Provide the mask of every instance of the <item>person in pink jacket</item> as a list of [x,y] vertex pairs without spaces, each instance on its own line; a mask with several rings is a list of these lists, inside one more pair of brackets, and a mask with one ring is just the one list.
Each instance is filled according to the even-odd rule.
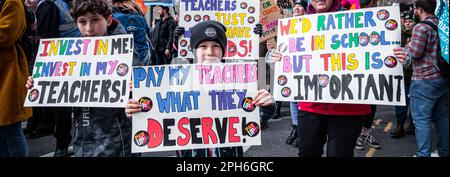
[[[298,126],[299,148],[298,156],[303,157],[319,157],[323,155],[324,144],[327,143],[326,152],[326,157],[352,157],[354,152],[356,141],[361,131],[365,119],[371,111],[370,105],[354,104],[339,104],[321,103],[299,102],[298,107],[300,111],[299,112]],[[308,14],[324,13],[329,12],[334,12],[342,10],[342,7],[338,0],[312,0],[306,9]],[[272,56],[273,61],[280,61],[282,56],[277,51]]]

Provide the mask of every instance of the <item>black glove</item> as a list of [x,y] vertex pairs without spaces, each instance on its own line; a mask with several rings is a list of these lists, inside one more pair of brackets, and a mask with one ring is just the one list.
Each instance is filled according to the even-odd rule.
[[185,28],[181,26],[177,26],[174,31],[174,37],[177,38],[182,35],[185,31]]
[[254,29],[254,33],[256,34],[259,34],[260,37],[262,34],[262,26],[259,22],[258,25],[257,23]]

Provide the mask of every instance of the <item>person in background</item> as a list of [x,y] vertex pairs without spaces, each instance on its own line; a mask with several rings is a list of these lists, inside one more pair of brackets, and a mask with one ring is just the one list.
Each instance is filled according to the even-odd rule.
[[402,2],[398,5],[400,6],[401,22],[400,22],[402,26],[404,23],[404,15],[409,12],[413,12],[414,8],[413,10],[414,7],[413,4],[409,4]]
[[[71,2],[68,0],[56,0],[52,1],[46,0],[39,1],[36,11],[36,15],[37,35],[41,38],[50,38],[73,37],[79,37],[80,33],[73,18],[70,13],[71,9]],[[65,157],[69,156],[68,147],[72,140],[72,136],[71,132],[72,126],[72,108],[68,107],[60,107],[56,108],[42,107],[43,112],[42,119],[44,123],[41,130],[39,130],[35,133],[30,134],[28,138],[36,138],[48,135],[54,132],[54,136],[56,139],[56,148],[54,154],[55,157]]]
[[[35,14],[38,3],[42,0],[25,0],[24,4],[28,7],[25,10],[26,23],[27,23],[26,31],[22,39],[25,50],[25,55],[26,53],[29,69],[29,73],[32,74],[35,61],[39,45],[39,38],[36,32],[36,19]],[[42,116],[43,112],[42,108],[38,107],[32,107],[33,115],[27,122],[26,128],[23,129],[25,135],[28,135],[40,128],[42,125]]]
[[148,25],[144,16],[145,14],[141,9],[140,5],[131,0],[112,0],[112,8],[113,18],[119,21],[125,29],[128,34],[133,34],[134,40],[134,53],[137,57],[132,58],[134,59],[132,63],[135,66],[145,66],[150,64],[151,55],[156,55],[152,49],[151,51],[150,40],[150,29]]
[[[293,16],[293,11],[291,2],[287,1],[278,1],[277,4],[280,9],[280,13],[281,13],[283,18],[289,18]],[[280,115],[282,105],[282,101],[276,101],[276,107],[275,111],[272,116],[271,119],[279,119],[281,115],[281,113]]]
[[[292,123],[292,130],[290,134],[286,139],[286,143],[295,146],[293,147],[298,147],[299,143],[297,130],[298,126],[297,122],[299,109],[298,108],[298,103],[296,102],[290,102],[290,108]],[[293,13],[294,17],[305,15],[306,13],[307,2],[304,0],[295,0],[293,7]]]
[[448,102],[449,91],[448,79],[441,74],[439,66],[439,58],[440,53],[439,38],[438,32],[430,24],[437,27],[439,20],[434,14],[436,7],[436,0],[414,0],[414,14],[421,21],[414,26],[410,42],[404,47],[397,47],[393,49],[395,57],[404,65],[408,65],[412,63],[413,72],[410,90],[410,103],[412,118],[416,128],[415,132],[416,136],[417,151],[416,154],[419,157],[430,157],[432,149],[432,125],[434,123],[437,134],[437,143],[436,148],[440,157],[448,157],[449,133],[449,125],[448,114],[446,110],[446,105]]
[[[266,79],[268,80],[273,79],[269,77],[273,75],[273,65],[271,62],[272,58],[271,60],[272,53],[276,50],[276,36],[267,40],[266,41],[266,46],[268,51],[267,52],[265,56],[266,67],[266,71],[268,71],[266,75]],[[266,117],[261,117],[261,130],[264,130],[268,128],[269,126],[268,120],[272,117],[270,116],[264,116]]]
[[[409,91],[411,83],[411,79],[413,70],[411,65],[404,65],[403,69],[404,71],[405,94],[406,98],[406,106],[395,106],[395,113],[397,122],[396,127],[390,133],[392,138],[401,138],[407,135],[413,135],[415,131],[415,127],[410,114],[408,114],[410,104],[409,95]],[[403,14],[404,22],[402,26],[402,30],[401,47],[407,46],[405,45],[409,43],[412,35],[412,30],[416,22],[414,19],[414,14],[412,11]],[[408,127],[407,127],[405,131],[404,124],[406,119],[410,120]]]
[[151,33],[151,41],[157,55],[152,59],[152,65],[159,65],[170,64],[172,59],[171,56],[171,51],[173,47],[173,33],[177,25],[174,19],[170,15],[169,11],[169,7],[163,6],[158,6],[158,14],[160,18],[159,20],[156,20],[153,29]]
[[26,98],[27,92],[24,84],[28,75],[28,65],[26,56],[23,49],[18,42],[26,29],[26,22],[23,2],[19,0],[7,0],[9,1],[0,0],[0,56],[0,105],[3,107],[0,110],[0,157],[23,157],[28,156],[28,146],[21,127],[21,121],[26,120],[32,116],[32,109],[23,107],[23,102]]

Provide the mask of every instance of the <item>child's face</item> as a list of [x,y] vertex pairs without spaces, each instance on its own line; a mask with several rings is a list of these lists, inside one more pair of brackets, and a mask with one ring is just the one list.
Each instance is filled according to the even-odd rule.
[[404,26],[406,30],[412,30],[415,24],[415,21],[409,19],[405,19],[407,20],[404,20]]
[[305,9],[299,4],[295,4],[293,7],[293,15],[296,16],[300,16],[305,14]]
[[104,36],[107,34],[107,30],[108,26],[112,23],[112,17],[110,16],[106,19],[105,17],[97,13],[95,14],[89,13],[85,13],[87,14],[82,15],[77,18],[77,24],[80,31],[83,37]]
[[204,41],[199,44],[197,49],[196,50],[197,57],[198,61],[198,63],[220,63],[221,60],[223,55],[223,52],[220,44],[214,41]]

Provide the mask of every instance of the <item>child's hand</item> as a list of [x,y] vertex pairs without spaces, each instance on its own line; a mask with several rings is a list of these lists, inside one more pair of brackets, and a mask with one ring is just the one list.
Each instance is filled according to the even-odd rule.
[[141,107],[139,103],[135,100],[130,99],[127,104],[125,108],[125,112],[127,117],[130,118],[131,118],[133,113],[141,112]]
[[33,86],[34,81],[33,80],[32,76],[29,76],[27,81],[26,85],[25,85],[27,89],[31,89]]
[[281,53],[280,53],[276,50],[272,53],[272,57],[271,55],[272,59],[271,62],[274,63],[280,61],[281,61],[282,56]]
[[273,104],[274,100],[274,99],[270,93],[266,90],[264,89],[262,89],[258,91],[254,98],[253,103],[254,105],[259,106],[268,106]]

